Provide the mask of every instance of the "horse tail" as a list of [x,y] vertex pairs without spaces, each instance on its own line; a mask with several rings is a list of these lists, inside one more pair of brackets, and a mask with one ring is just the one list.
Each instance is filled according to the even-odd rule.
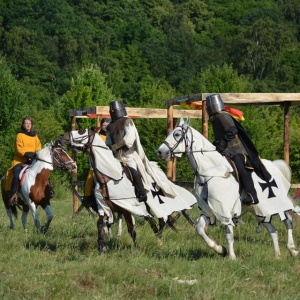
[[13,205],[11,208],[11,211],[15,218],[16,219],[18,219],[18,213],[17,206]]
[[275,166],[279,169],[284,176],[288,182],[291,182],[292,172],[290,167],[289,164],[286,163],[285,160],[280,159],[278,160],[274,160],[273,162]]

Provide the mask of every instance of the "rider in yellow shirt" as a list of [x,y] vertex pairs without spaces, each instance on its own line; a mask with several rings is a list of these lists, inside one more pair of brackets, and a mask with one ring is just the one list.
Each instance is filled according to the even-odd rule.
[[31,164],[31,163],[35,156],[36,151],[40,150],[42,148],[40,140],[35,131],[33,131],[33,119],[28,117],[23,118],[21,127],[16,136],[14,147],[14,152],[15,152],[13,160],[11,164],[11,167],[8,172],[13,170],[13,176],[9,196],[11,205],[15,203],[17,199],[17,193],[19,181],[19,175],[24,165]]

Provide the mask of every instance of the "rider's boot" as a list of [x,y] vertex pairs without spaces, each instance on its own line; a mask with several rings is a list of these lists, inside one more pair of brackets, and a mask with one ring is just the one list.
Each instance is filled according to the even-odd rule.
[[137,196],[139,202],[146,202],[147,200],[147,194],[144,188],[143,181],[142,183],[142,178],[140,174],[136,172],[136,173],[131,176],[133,176],[133,180],[136,192],[136,196]]
[[18,178],[13,177],[10,193],[9,191],[9,204],[12,205],[16,205],[17,203],[18,197],[17,192],[18,188],[19,180]]
[[258,204],[259,202],[256,192],[251,194],[248,192],[247,191],[247,195],[246,197],[242,199],[242,203],[246,205]]

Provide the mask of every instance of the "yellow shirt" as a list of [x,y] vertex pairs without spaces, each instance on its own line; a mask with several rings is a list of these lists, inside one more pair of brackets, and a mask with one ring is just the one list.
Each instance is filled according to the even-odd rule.
[[24,133],[20,132],[19,132],[16,137],[15,143],[14,148],[15,146],[15,153],[11,166],[12,167],[20,163],[25,163],[28,159],[23,155],[27,152],[34,152],[34,153],[42,148],[41,143],[38,136],[36,135],[28,135]]

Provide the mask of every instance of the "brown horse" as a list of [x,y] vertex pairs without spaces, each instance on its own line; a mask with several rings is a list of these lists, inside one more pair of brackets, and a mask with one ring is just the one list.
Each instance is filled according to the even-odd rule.
[[[30,166],[26,166],[21,173],[21,180],[18,192],[18,202],[16,206],[9,204],[9,191],[6,186],[6,182],[7,178],[4,175],[1,181],[1,187],[2,197],[10,223],[9,227],[13,230],[14,226],[13,215],[16,219],[18,215],[17,207],[22,210],[22,223],[23,227],[27,232],[27,218],[29,210],[31,211],[36,229],[44,233],[48,230],[50,224],[53,218],[53,215],[50,204],[50,199],[55,195],[49,181],[50,174],[54,167],[63,170],[71,172],[76,170],[76,164],[64,149],[58,142],[45,144],[43,148],[36,153],[36,157]],[[41,206],[47,214],[47,220],[44,226],[40,227],[40,222],[36,211],[37,206]]]
[[[136,197],[134,187],[132,183],[126,175],[126,169],[121,164],[113,155],[112,151],[108,148],[100,137],[89,129],[84,130],[74,131],[64,133],[59,139],[62,145],[70,147],[77,150],[89,153],[89,159],[98,185],[95,190],[97,203],[94,210],[100,215],[97,223],[98,231],[98,249],[100,253],[106,251],[104,239],[106,223],[111,220],[114,212],[118,213],[122,213],[126,222],[128,231],[133,241],[136,246],[136,235],[133,215],[144,217],[149,223],[154,232],[159,236],[167,223],[173,230],[176,230],[173,224],[172,213],[176,211],[183,211],[190,208],[196,201],[195,197],[184,189],[177,186],[175,188],[179,195],[173,198],[164,195],[162,191],[157,189],[154,183],[147,195],[147,203],[139,203]],[[156,223],[149,209],[154,212],[160,223],[159,229]],[[166,176],[158,166],[153,165],[158,175],[162,173],[161,177]]]

